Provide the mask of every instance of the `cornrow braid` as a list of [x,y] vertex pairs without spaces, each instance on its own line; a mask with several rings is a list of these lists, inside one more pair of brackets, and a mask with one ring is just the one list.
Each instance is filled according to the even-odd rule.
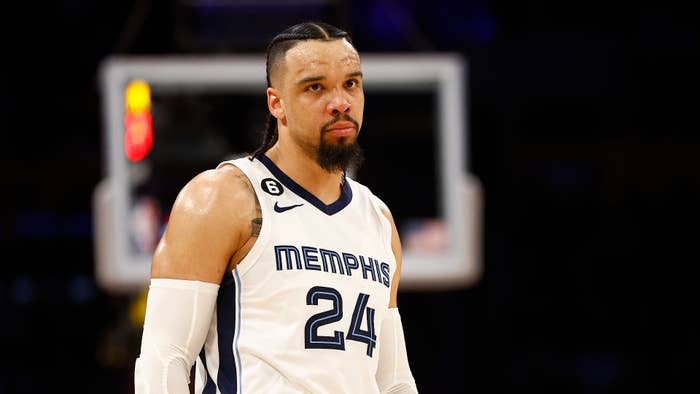
[[[270,75],[272,66],[284,60],[287,51],[296,45],[299,41],[314,40],[329,41],[339,39],[345,39],[352,44],[351,38],[348,33],[332,25],[322,22],[305,22],[290,27],[274,37],[268,45],[266,56],[266,77],[267,87],[272,87]],[[255,150],[250,158],[252,160],[256,157],[263,154],[273,146],[277,142],[278,138],[277,119],[270,113],[267,119],[266,126],[262,139],[262,144]]]

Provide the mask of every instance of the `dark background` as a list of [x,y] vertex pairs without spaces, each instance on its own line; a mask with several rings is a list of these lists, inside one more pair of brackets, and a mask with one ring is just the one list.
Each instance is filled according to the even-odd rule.
[[688,7],[660,1],[631,5],[598,2],[401,0],[305,3],[301,6],[232,1],[205,8],[203,1],[63,1],[4,5],[2,15],[2,155],[3,179],[0,232],[4,260],[0,282],[0,393],[40,393],[64,390],[74,393],[127,393],[133,391],[131,371],[138,349],[138,330],[127,317],[133,298],[107,295],[94,282],[91,194],[104,173],[97,67],[105,55],[260,52],[271,37],[286,26],[307,19],[323,19],[349,30],[360,53],[418,51],[463,53],[469,63],[469,168],[484,183],[484,277],[472,288],[439,293],[401,293],[400,299],[411,365],[421,393],[509,393],[522,391],[568,393],[664,393],[697,392],[700,348],[695,267],[698,263],[696,202],[700,193],[697,108],[699,35],[696,14]]

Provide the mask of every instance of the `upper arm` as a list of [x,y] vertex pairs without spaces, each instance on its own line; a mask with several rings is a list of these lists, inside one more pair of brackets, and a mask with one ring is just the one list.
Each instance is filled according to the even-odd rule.
[[173,206],[166,229],[154,253],[151,271],[152,278],[165,278],[195,280],[219,284],[233,255],[247,240],[246,231],[250,232],[251,218],[257,215],[255,211],[257,200],[248,180],[238,168],[231,166],[223,166],[222,168],[206,171],[198,175],[185,185],[178,195]]
[[392,251],[395,257],[396,263],[396,268],[391,283],[389,308],[393,308],[397,307],[397,296],[401,270],[402,260],[402,249],[399,234],[392,215],[389,209],[386,206],[382,207],[382,212],[390,222],[391,226],[391,243]]

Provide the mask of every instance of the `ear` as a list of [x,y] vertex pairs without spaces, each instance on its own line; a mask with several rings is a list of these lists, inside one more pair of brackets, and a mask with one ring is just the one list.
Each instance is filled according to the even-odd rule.
[[267,97],[267,101],[269,112],[276,118],[281,120],[285,118],[285,111],[278,91],[274,88],[268,87],[266,91]]

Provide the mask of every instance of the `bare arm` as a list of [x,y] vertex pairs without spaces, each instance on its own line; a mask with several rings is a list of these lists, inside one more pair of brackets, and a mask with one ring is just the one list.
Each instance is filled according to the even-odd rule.
[[391,282],[390,297],[389,308],[397,308],[397,295],[400,278],[402,259],[402,248],[400,238],[391,212],[387,209],[382,209],[382,213],[386,216],[390,223],[392,230],[391,243],[392,249],[396,262],[396,269]]
[[219,169],[206,171],[193,178],[182,190],[175,201],[166,230],[154,254],[151,272],[152,278],[164,278],[194,280],[219,284],[225,272],[233,268],[243,258],[254,242],[259,232],[262,219],[259,204],[249,181],[237,167],[227,165]]
[[401,271],[402,251],[399,235],[393,218],[389,210],[385,207],[382,211],[391,224],[392,232],[391,245],[396,261],[396,270],[393,277],[390,293],[389,311],[383,321],[379,339],[380,343],[378,365],[376,376],[378,386],[382,394],[418,394],[417,388],[408,361],[403,328],[397,305],[397,296]]
[[255,241],[261,225],[261,215],[259,205],[249,181],[237,167],[226,166],[219,169],[206,171],[192,179],[182,190],[175,201],[167,228],[154,254],[140,356],[136,361],[134,379],[136,394],[189,394],[190,370],[203,345],[214,313],[220,283],[226,270],[232,269],[245,255]]

